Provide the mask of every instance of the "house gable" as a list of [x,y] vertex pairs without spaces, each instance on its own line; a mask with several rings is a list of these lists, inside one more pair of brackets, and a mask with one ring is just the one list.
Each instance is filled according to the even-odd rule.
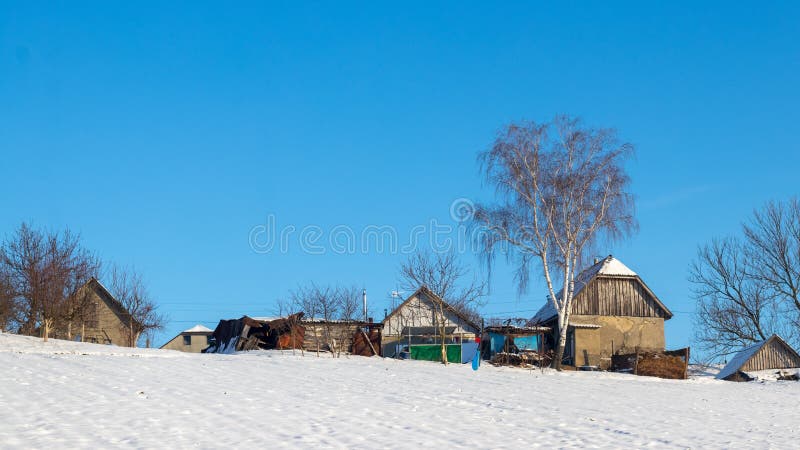
[[468,333],[475,334],[479,332],[479,327],[454,309],[426,287],[423,286],[410,296],[384,319],[383,335],[401,335],[405,327],[421,327],[438,325],[436,310],[438,303],[444,304],[444,315],[448,326],[455,326],[453,333]]
[[87,342],[106,343],[118,345],[127,345],[127,337],[123,329],[127,322],[129,315],[122,306],[104,286],[97,279],[93,278],[81,288],[89,291],[91,311],[79,332],[83,334],[82,339]]
[[[571,315],[650,317],[670,319],[673,315],[638,275],[612,256],[608,257],[588,268],[576,276]],[[557,312],[552,302],[548,301],[529,322],[530,325],[545,324],[557,317]]]
[[638,276],[627,277],[599,275],[592,279],[586,287],[582,289],[573,301],[571,315],[578,315],[618,316],[639,317],[655,317],[669,319],[672,315]]

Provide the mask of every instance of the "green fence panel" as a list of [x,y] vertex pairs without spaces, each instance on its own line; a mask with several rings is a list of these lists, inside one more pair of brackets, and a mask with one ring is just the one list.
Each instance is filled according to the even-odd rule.
[[[433,361],[441,361],[441,345],[414,345],[410,347],[410,359]],[[446,345],[446,349],[448,362],[459,363],[461,362],[461,345]]]

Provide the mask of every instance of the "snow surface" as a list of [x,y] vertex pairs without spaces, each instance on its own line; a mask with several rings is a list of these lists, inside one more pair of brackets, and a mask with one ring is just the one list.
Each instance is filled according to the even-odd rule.
[[0,334],[0,406],[0,448],[227,448],[249,444],[271,448],[520,448],[524,447],[675,448],[796,448],[800,433],[798,428],[800,392],[799,382],[733,383],[713,379],[713,372],[684,382],[597,372],[544,372],[484,365],[476,373],[467,365],[441,365],[436,363],[357,357],[335,359],[288,351],[262,351],[228,355],[183,353],[169,350],[135,349],[51,340]]

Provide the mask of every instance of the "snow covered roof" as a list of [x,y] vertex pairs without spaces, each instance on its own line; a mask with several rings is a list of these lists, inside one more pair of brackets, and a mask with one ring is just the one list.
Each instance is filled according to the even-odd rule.
[[790,347],[777,335],[773,334],[771,337],[765,340],[751,345],[745,348],[735,355],[721,371],[716,376],[717,379],[723,379],[734,374],[738,371],[760,350],[772,341],[777,339],[781,343],[787,347],[793,352],[795,351]]
[[[610,255],[586,269],[575,278],[575,285],[573,298],[577,296],[585,286],[587,286],[596,276],[639,277],[636,273],[620,261]],[[541,323],[549,320],[557,316],[557,311],[551,300],[548,300],[544,305],[529,322],[531,324]],[[557,294],[560,298],[564,288]]]
[[193,327],[183,331],[183,333],[205,332],[211,332],[214,331],[202,325],[198,324]]

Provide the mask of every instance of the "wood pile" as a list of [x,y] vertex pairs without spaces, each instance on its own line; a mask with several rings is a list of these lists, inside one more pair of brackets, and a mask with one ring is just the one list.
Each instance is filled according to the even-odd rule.
[[495,354],[489,361],[490,364],[497,366],[532,367],[533,366],[541,367],[548,366],[552,360],[552,356],[547,353],[540,353],[532,351],[525,351],[517,353],[500,352]]
[[656,377],[668,379],[688,379],[688,365],[690,350],[687,346],[687,348],[670,351],[656,352],[648,351],[617,355],[612,355],[612,371],[633,373],[635,375]]

